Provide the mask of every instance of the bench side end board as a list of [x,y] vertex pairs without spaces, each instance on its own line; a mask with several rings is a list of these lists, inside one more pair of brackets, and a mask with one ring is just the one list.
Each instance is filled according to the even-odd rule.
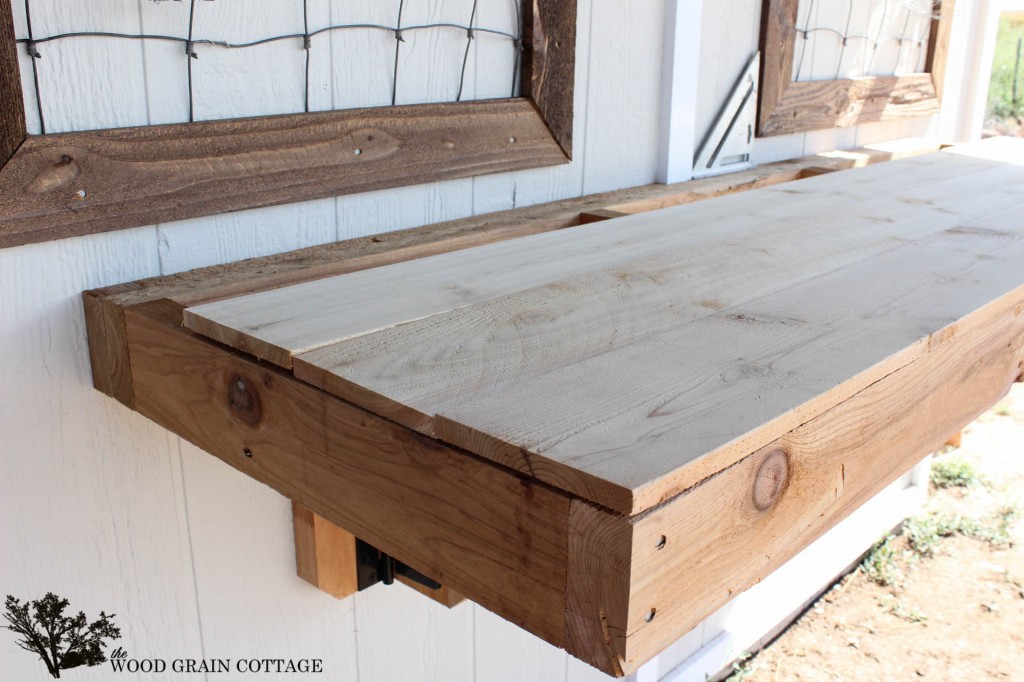
[[695,627],[733,597],[757,583],[859,507],[1004,396],[1014,381],[1024,381],[1024,286],[961,319],[930,339],[929,352],[659,507],[630,519],[579,500],[571,501],[567,601],[567,646],[571,652],[612,675],[628,674]]

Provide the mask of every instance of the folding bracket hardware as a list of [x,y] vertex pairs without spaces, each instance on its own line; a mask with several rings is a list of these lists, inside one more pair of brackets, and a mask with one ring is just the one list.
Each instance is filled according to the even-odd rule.
[[357,576],[358,590],[362,591],[379,582],[390,585],[394,582],[396,576],[402,576],[407,579],[434,590],[441,588],[441,584],[435,581],[369,544],[357,538],[356,542]]
[[750,168],[752,164],[750,159],[757,109],[757,100],[760,53],[756,52],[751,58],[726,103],[718,115],[712,128],[704,140],[696,156],[693,177],[703,177]]

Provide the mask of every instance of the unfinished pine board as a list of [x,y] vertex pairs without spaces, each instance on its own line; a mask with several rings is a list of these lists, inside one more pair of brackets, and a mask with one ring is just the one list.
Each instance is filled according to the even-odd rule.
[[[938,154],[836,176],[824,176],[740,196],[605,222],[578,233],[580,250],[564,247],[573,230],[548,234],[363,273],[338,277],[186,310],[186,325],[201,331],[233,325],[236,347],[251,352],[276,332],[295,334],[289,358],[297,377],[395,421],[498,462],[565,491],[623,513],[637,513],[661,503],[918,356],[930,335],[1017,282],[1013,221],[1024,207],[1024,172],[1018,166],[959,155]],[[949,297],[950,267],[978,280],[971,296]],[[351,314],[310,303],[311,292],[343,303]],[[391,316],[415,302],[427,306],[397,322]],[[269,333],[259,320],[278,318]],[[301,347],[320,349],[293,356]],[[323,345],[330,335],[343,340]]]
[[[288,369],[292,356],[362,334],[566,278],[707,240],[788,223],[794,219],[826,222],[863,196],[874,197],[915,190],[951,176],[964,176],[996,167],[995,161],[927,155],[871,167],[838,179],[827,175],[802,181],[800,190],[785,186],[742,193],[726,204],[719,198],[593,225],[585,231],[549,232],[524,240],[479,246],[461,253],[446,253],[398,265],[385,271],[378,269],[295,285],[293,289],[261,292],[235,300],[213,302],[185,310],[185,324],[191,329]],[[799,205],[791,201],[791,193],[804,196]]]
[[[295,376],[425,433],[434,434],[433,418],[445,404],[493,386],[501,386],[580,361],[830,271],[959,224],[963,212],[1016,207],[1024,200],[1024,187],[1008,193],[1002,185],[1020,174],[1001,166],[960,179],[940,181],[894,203],[890,197],[867,202],[833,220],[828,231],[821,230],[821,216],[800,217],[781,229],[754,230],[739,237],[711,240],[486,301],[467,309],[456,309],[295,356]],[[722,262],[734,263],[736,267],[723,270]]]
[[809,167],[826,167],[832,170],[854,168],[936,151],[938,146],[925,140],[909,140],[899,144],[853,149],[836,156],[827,154],[766,164],[746,171],[667,185],[648,185],[475,216],[388,233],[331,243],[128,283],[85,294],[94,386],[132,408],[134,399],[128,368],[123,312],[126,307],[166,298],[187,306],[368,269],[579,225],[583,213],[611,206],[624,206],[623,211],[632,213],[685,204],[799,179]]
[[298,502],[292,502],[297,572],[300,577],[319,589],[337,598],[343,598],[355,593],[358,589],[356,538],[349,532],[333,524]]
[[[911,244],[857,264],[573,364],[519,381],[451,399],[437,408],[435,427],[438,437],[623,513],[638,513],[668,499],[921,355],[932,337],[999,293],[1024,285],[1022,232],[1013,235],[979,227],[981,235],[951,229],[920,245]],[[1021,215],[1022,204],[987,223],[995,226]]]

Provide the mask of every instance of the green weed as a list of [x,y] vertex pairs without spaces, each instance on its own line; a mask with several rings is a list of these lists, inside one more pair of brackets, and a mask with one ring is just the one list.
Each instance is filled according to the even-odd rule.
[[979,482],[980,478],[973,465],[962,455],[955,453],[939,455],[932,462],[930,477],[932,484],[939,488],[964,487],[973,485]]

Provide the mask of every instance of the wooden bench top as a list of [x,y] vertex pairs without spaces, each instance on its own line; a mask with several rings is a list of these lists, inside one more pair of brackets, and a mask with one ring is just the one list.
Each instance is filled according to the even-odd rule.
[[348,551],[318,551],[325,527],[354,543],[353,536],[609,674],[627,675],[802,550],[996,402],[1024,372],[1024,141],[1001,139],[863,168],[827,172],[874,160],[872,152],[780,162],[728,177],[618,191],[107,287],[83,294],[95,386],[293,501],[307,525],[296,524],[299,572],[331,567]]
[[185,310],[186,327],[293,371],[296,377],[410,428],[478,454],[610,509],[631,515],[661,504],[927,353],[934,342],[1024,285],[1024,171],[1024,142],[1005,142],[906,159],[572,229],[561,230],[200,305]]

